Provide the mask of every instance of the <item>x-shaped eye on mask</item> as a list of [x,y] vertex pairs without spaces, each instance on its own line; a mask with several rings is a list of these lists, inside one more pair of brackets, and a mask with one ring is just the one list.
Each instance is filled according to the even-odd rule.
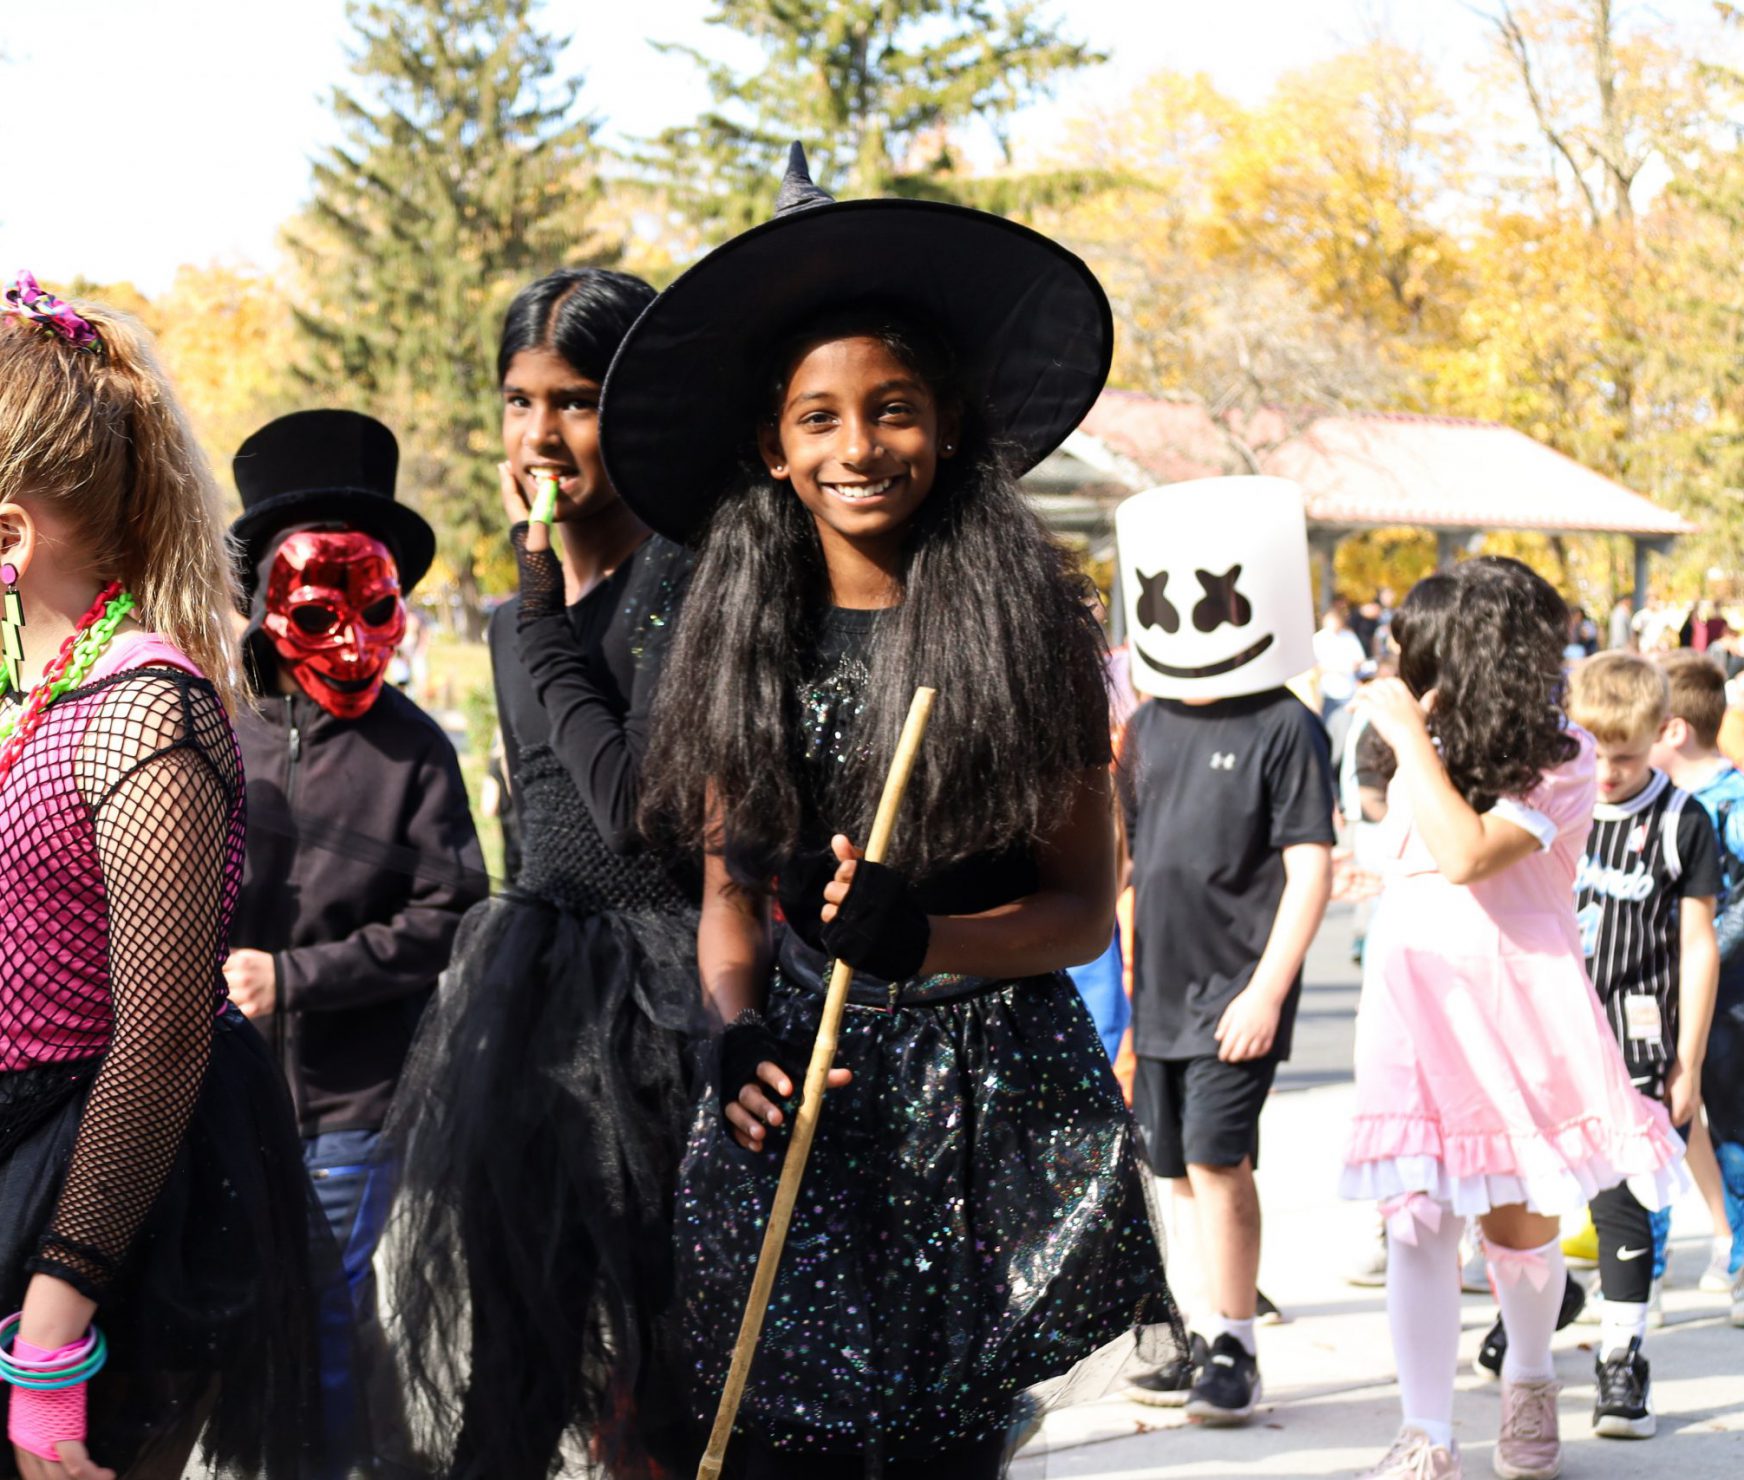
[[1193,625],[1200,633],[1209,633],[1226,624],[1242,628],[1252,621],[1252,604],[1237,590],[1236,583],[1244,567],[1237,563],[1221,575],[1201,569],[1194,573],[1205,594],[1193,609]]
[[1169,579],[1168,572],[1164,571],[1150,576],[1137,572],[1141,588],[1136,611],[1138,622],[1145,627],[1160,627],[1168,634],[1174,634],[1179,630],[1180,620],[1177,610],[1164,594]]

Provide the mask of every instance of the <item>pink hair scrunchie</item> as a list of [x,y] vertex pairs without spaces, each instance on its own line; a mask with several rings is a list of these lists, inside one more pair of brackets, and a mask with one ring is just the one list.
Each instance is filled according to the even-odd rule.
[[[48,1392],[14,1386],[9,1393],[8,1437],[15,1446],[59,1464],[58,1442],[84,1442],[87,1436],[87,1382]],[[54,1352],[39,1348],[15,1337],[12,1354],[22,1362],[53,1365],[64,1361],[79,1350],[81,1343],[75,1342]]]

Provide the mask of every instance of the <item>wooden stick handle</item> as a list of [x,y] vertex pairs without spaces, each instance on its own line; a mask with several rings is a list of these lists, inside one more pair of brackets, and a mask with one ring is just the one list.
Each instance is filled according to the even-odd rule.
[[[798,1110],[729,1370],[706,1451],[697,1470],[697,1480],[718,1480],[756,1348],[825,1096],[827,1076],[833,1064],[854,967],[837,960],[831,976]],[[924,687],[917,689],[888,773],[864,856],[871,862],[882,862],[930,716],[936,690]]]

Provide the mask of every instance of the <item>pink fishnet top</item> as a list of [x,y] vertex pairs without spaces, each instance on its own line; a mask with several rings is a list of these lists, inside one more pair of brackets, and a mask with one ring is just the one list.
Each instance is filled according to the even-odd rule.
[[0,789],[0,1071],[99,1059],[57,1213],[31,1266],[55,1274],[99,1299],[168,1173],[200,1089],[225,988],[221,968],[242,873],[245,823],[240,754],[227,716],[212,686],[177,648],[150,633],[120,635],[81,688],[52,705]]

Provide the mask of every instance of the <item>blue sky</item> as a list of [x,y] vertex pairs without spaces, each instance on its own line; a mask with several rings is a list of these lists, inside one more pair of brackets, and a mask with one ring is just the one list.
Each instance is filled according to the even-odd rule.
[[[131,279],[149,293],[164,285],[180,262],[273,263],[276,228],[306,197],[310,159],[334,133],[322,94],[346,76],[344,0],[0,0],[0,135],[14,164],[0,202],[0,274],[26,264],[47,278]],[[1367,18],[1385,14],[1399,38],[1421,45],[1452,71],[1471,64],[1485,46],[1480,22],[1453,0],[1057,0],[1054,10],[1069,30],[1114,55],[1110,66],[1072,80],[1022,122],[1018,137],[1044,143],[1067,113],[1107,99],[1158,68],[1204,69],[1238,97],[1262,95],[1278,74],[1361,39]],[[707,99],[692,66],[653,52],[650,37],[718,49],[723,40],[702,23],[708,0],[551,0],[544,17],[550,29],[574,36],[570,64],[587,75],[584,102],[616,136],[643,134],[691,117]],[[1706,10],[1705,0],[1659,0],[1657,10]]]

